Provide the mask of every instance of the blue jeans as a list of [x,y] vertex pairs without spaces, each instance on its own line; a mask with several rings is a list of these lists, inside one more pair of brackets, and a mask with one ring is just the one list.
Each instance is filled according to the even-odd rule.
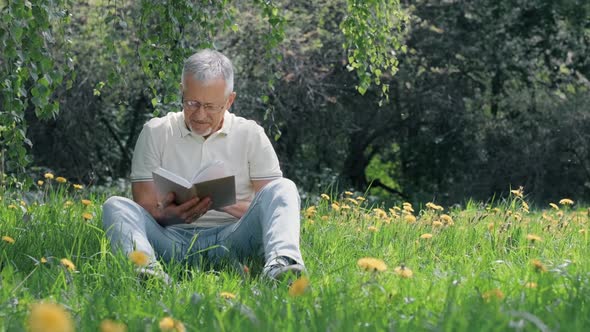
[[295,184],[288,179],[282,178],[271,182],[257,193],[245,215],[237,223],[208,228],[191,228],[175,226],[162,227],[149,212],[135,202],[127,198],[115,196],[108,199],[103,206],[103,225],[114,252],[121,251],[126,255],[135,250],[142,251],[149,256],[150,262],[155,263],[157,256],[167,262],[175,261],[198,265],[202,259],[216,264],[222,259],[242,260],[246,258],[263,258],[267,262],[279,256],[286,256],[303,265],[303,261],[299,247],[300,225],[300,198]]

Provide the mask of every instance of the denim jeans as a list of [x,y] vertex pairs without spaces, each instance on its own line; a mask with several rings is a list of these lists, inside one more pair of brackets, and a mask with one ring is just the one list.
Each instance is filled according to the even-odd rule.
[[264,258],[266,263],[279,256],[286,256],[303,265],[299,244],[300,230],[300,198],[295,184],[288,179],[282,178],[271,182],[257,193],[245,215],[237,223],[208,228],[173,226],[163,227],[141,206],[128,198],[113,196],[103,204],[103,225],[114,252],[121,251],[126,255],[135,250],[141,251],[147,254],[152,262],[156,262],[157,257],[167,262],[174,261],[198,265],[202,259],[211,263],[218,263],[221,259],[240,260],[247,258]]

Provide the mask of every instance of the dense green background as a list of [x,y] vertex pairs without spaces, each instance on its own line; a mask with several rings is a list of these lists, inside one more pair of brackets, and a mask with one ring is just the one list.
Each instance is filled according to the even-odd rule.
[[[112,184],[128,176],[134,143],[143,123],[154,116],[179,109],[178,82],[182,59],[201,46],[215,47],[234,59],[238,97],[232,112],[258,120],[272,137],[286,176],[294,179],[305,192],[318,192],[331,184],[364,191],[372,181],[373,193],[391,199],[461,203],[468,197],[484,200],[522,185],[532,201],[541,204],[567,196],[587,201],[590,190],[590,59],[590,4],[586,1],[515,0],[437,1],[402,1],[398,9],[396,1],[247,1],[191,2],[178,0],[154,3],[146,1],[55,1],[32,1],[32,17],[27,17],[27,3],[0,1],[3,18],[0,31],[0,70],[9,80],[2,79],[0,138],[4,149],[2,167],[5,173],[23,174],[14,160],[22,160],[25,152],[17,152],[14,142],[20,142],[33,163],[25,170],[37,179],[46,169],[85,184]],[[44,26],[38,14],[50,13]],[[33,146],[23,145],[21,135],[28,138]],[[32,64],[42,75],[34,79]],[[9,130],[13,124],[24,131]],[[17,69],[19,63],[30,72]],[[10,113],[22,108],[23,114]]]

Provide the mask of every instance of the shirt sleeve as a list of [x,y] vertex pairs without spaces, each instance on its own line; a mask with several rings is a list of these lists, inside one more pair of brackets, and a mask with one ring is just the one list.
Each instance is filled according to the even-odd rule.
[[273,179],[282,177],[282,173],[276,153],[269,139],[266,135],[262,127],[256,125],[254,130],[253,137],[250,142],[248,157],[249,169],[251,180],[262,180]]
[[155,141],[154,128],[151,127],[146,123],[141,131],[136,144],[133,155],[131,169],[131,182],[151,181],[153,178],[151,172],[160,166],[160,156]]

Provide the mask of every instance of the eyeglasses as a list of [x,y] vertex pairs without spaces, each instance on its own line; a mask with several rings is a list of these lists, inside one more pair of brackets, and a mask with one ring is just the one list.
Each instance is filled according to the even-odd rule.
[[214,114],[218,113],[225,109],[225,104],[220,106],[221,105],[206,104],[202,104],[201,102],[194,100],[184,100],[184,97],[182,101],[182,102],[184,109],[188,110],[189,111],[195,111],[200,110],[202,106],[203,108],[207,113]]

